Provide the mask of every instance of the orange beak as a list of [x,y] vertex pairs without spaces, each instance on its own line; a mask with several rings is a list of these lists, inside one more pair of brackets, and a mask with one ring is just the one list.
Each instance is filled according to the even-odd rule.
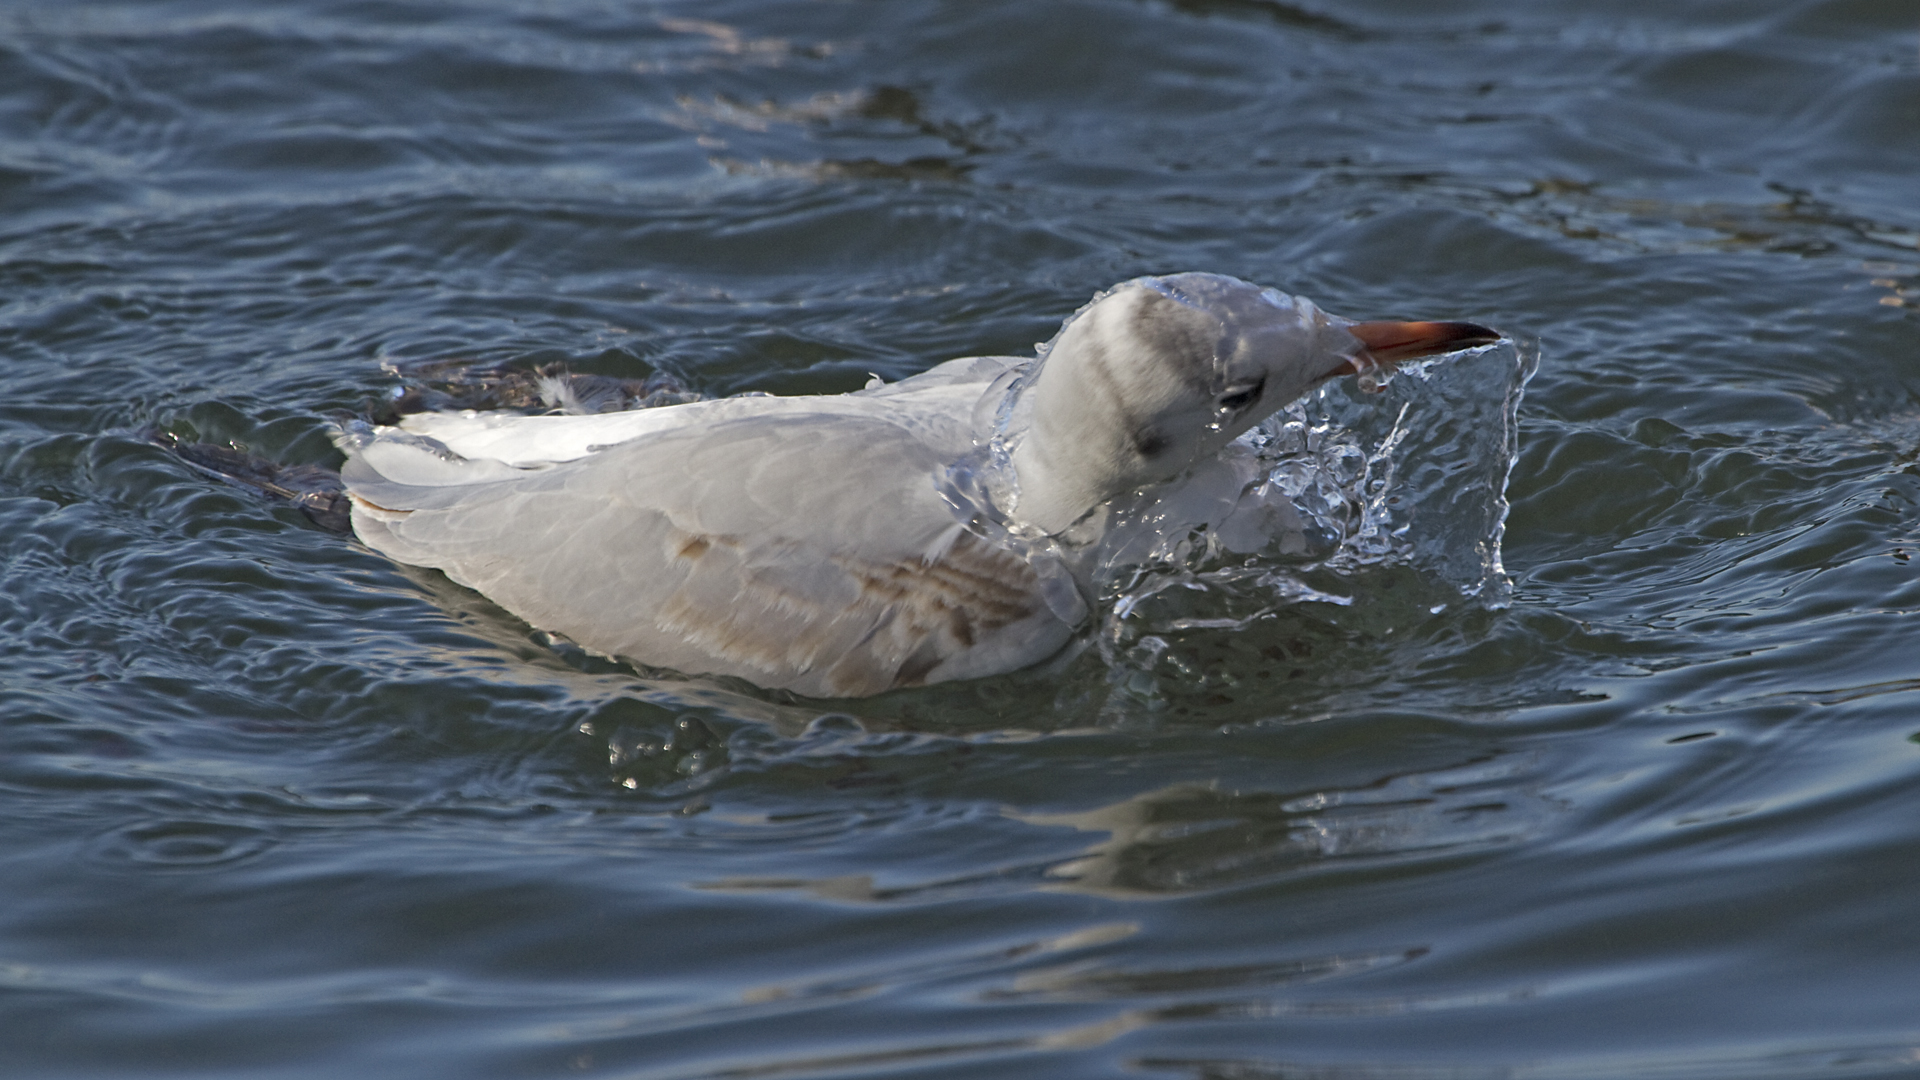
[[[1485,345],[1501,340],[1502,335],[1486,327],[1466,322],[1400,322],[1382,321],[1351,324],[1345,328],[1359,340],[1369,356],[1379,366],[1390,367],[1400,361]],[[1328,373],[1326,377],[1356,374],[1363,368],[1359,358],[1348,358]]]

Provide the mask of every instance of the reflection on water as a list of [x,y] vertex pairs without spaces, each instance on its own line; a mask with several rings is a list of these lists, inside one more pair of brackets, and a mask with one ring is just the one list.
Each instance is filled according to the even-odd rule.
[[1525,761],[1502,755],[1491,760],[1427,772],[1388,777],[1359,788],[1288,792],[1223,790],[1218,784],[1181,785],[1153,791],[1089,811],[1047,814],[1012,812],[1021,821],[1108,834],[1078,857],[1050,866],[1048,875],[1065,883],[1058,887],[1105,896],[1140,898],[1230,887],[1346,860],[1397,859],[1459,854],[1494,845],[1523,842],[1555,805],[1524,782],[1529,770]]

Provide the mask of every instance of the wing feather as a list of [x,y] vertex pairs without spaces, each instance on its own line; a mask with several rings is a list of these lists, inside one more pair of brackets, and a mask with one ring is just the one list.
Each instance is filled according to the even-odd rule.
[[[593,651],[691,672],[728,675],[817,696],[861,696],[900,686],[1007,670],[1040,660],[1066,642],[1073,629],[1048,611],[1035,570],[1024,558],[963,531],[934,491],[934,474],[953,449],[928,443],[925,423],[900,425],[869,405],[868,412],[788,412],[657,432],[576,460],[533,468],[439,460],[429,445],[357,455],[344,474],[356,499],[355,527],[368,544],[404,562],[437,567],[539,627],[563,633]],[[407,483],[383,471],[390,460],[412,481]]]

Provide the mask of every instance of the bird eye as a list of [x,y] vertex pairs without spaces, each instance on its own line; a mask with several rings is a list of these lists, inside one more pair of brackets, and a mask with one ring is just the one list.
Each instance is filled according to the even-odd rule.
[[1219,407],[1229,412],[1237,412],[1252,404],[1260,395],[1264,387],[1264,378],[1253,385],[1234,388],[1218,400]]

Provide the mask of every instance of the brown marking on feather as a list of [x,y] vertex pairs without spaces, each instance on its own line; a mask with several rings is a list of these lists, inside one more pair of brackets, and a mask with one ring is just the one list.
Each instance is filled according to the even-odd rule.
[[671,558],[691,562],[699,560],[716,547],[737,550],[740,545],[739,538],[716,534],[699,534],[673,529],[667,535],[665,548]]
[[[940,557],[930,562],[915,558],[880,564],[839,557],[832,560],[857,590],[845,607],[830,606],[736,565],[718,572],[739,576],[739,588],[722,608],[684,588],[654,614],[658,625],[724,660],[781,677],[825,667],[823,678],[836,695],[861,696],[920,683],[947,659],[976,646],[993,631],[1043,612],[1038,577],[1022,558],[965,533]],[[737,537],[674,535],[668,550],[698,549],[687,560],[724,550],[737,555],[741,546]]]
[[913,558],[882,567],[845,565],[861,586],[862,598],[889,608],[897,616],[893,624],[913,647],[891,677],[890,687],[917,685],[948,656],[970,649],[986,634],[1039,613],[1038,578],[1022,558],[987,544],[971,534],[962,534],[944,556],[930,563]]

